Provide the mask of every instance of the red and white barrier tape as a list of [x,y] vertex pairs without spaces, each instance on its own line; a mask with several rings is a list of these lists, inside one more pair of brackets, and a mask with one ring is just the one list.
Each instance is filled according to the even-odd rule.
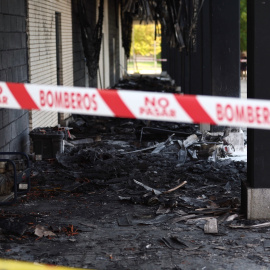
[[266,100],[245,99],[209,96],[197,96],[150,92],[119,90],[100,90],[93,88],[87,88],[24,84],[20,84],[0,82],[0,108],[21,109],[28,109],[90,115],[154,120],[193,123],[209,123],[215,125],[270,129],[270,101]]

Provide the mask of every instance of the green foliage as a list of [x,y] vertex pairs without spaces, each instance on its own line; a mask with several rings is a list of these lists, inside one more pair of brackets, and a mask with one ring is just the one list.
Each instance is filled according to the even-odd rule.
[[240,0],[240,49],[243,53],[243,51],[247,51],[247,0]]
[[162,57],[161,53],[163,52],[160,51],[156,56],[157,59],[161,59],[161,55]]
[[[132,42],[134,42],[134,48],[132,43],[131,51],[130,55],[133,56],[133,48],[136,56],[137,55],[146,56],[150,56],[154,55],[155,30],[155,25],[153,24],[142,25],[140,24],[134,24],[133,27],[133,31],[134,31],[133,35],[134,39]],[[159,25],[158,28],[157,34],[158,33],[156,40],[156,54],[159,54],[161,51],[161,34],[160,36],[161,31],[161,27]]]

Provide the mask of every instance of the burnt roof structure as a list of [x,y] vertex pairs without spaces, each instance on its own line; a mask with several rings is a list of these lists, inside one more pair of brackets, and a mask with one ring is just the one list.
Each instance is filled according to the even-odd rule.
[[[145,0],[122,0],[122,15],[125,19],[130,18],[146,22],[153,22],[156,24],[160,23],[162,26],[163,32],[170,47],[175,48],[181,51],[190,52],[195,52],[197,45],[197,28],[199,15],[204,3],[204,0],[179,0],[181,1],[173,0],[155,0],[151,1]],[[129,35],[123,35],[123,43],[127,57],[129,55],[131,40],[132,25],[128,23],[123,25],[123,29],[125,33],[129,33]]]

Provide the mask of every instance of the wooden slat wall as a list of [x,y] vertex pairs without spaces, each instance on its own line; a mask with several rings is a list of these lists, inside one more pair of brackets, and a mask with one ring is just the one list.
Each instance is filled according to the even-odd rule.
[[[28,0],[28,37],[29,59],[29,75],[30,83],[37,84],[46,84],[57,85],[56,58],[56,46],[55,23],[55,12],[61,13],[62,62],[63,72],[62,77],[63,85],[73,86],[73,64],[72,31],[72,15],[71,0]],[[55,126],[58,122],[58,114],[49,112],[32,111],[30,114],[30,129],[43,126]],[[67,118],[70,114],[62,114],[61,119]]]

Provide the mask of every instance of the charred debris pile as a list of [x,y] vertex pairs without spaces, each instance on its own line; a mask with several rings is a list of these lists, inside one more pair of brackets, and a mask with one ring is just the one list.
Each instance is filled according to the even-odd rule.
[[[176,269],[175,266],[187,261],[194,265],[194,259],[202,263],[200,269],[214,258],[224,264],[241,258],[249,263],[248,258],[256,264],[267,264],[269,241],[269,222],[245,219],[240,210],[241,181],[247,179],[247,162],[233,160],[230,156],[235,148],[230,142],[231,129],[227,128],[221,133],[201,132],[197,125],[161,122],[74,115],[69,127],[39,128],[31,134],[36,153],[32,155],[31,191],[19,197],[17,203],[9,207],[2,207],[0,214],[0,240],[3,245],[0,254],[1,258],[35,261],[35,262],[101,269],[137,269],[139,265],[148,264],[144,269],[153,269],[154,264],[164,265],[163,269]],[[135,85],[135,89],[151,90],[142,83],[144,79],[151,85],[151,79],[138,77],[132,80],[122,82],[114,88],[128,89],[129,85],[142,84],[142,88]],[[159,91],[169,91],[162,84],[172,87],[170,82],[153,79],[153,91],[160,85]],[[248,230],[250,234],[244,239],[243,230]],[[6,184],[7,189],[13,188]]]
[[133,214],[121,215],[117,217],[118,226],[128,226],[140,224],[149,225],[158,224],[170,221],[174,223],[183,222],[192,222],[189,220],[199,219],[203,226],[205,233],[221,233],[217,225],[221,223],[239,225],[235,219],[241,217],[240,208],[240,191],[241,181],[246,179],[246,162],[236,162],[229,158],[233,148],[226,140],[228,133],[226,129],[223,135],[217,135],[207,132],[203,134],[199,131],[197,126],[178,123],[170,123],[98,117],[77,116],[71,126],[71,137],[64,141],[65,146],[63,153],[58,153],[55,159],[34,162],[35,177],[33,179],[41,194],[45,194],[47,190],[53,190],[52,196],[58,196],[64,191],[89,196],[89,194],[100,194],[108,206],[117,204],[127,207],[134,205],[142,205],[153,210],[154,218],[143,220],[134,218]]
[[[153,215],[150,219],[138,219],[131,214],[110,217],[117,220],[118,226],[127,226],[140,224],[151,225],[165,223],[198,222],[203,228],[205,233],[220,233],[218,226],[222,224],[238,227],[242,220],[240,210],[240,188],[242,180],[246,180],[247,172],[246,162],[231,160],[230,156],[234,149],[228,140],[231,130],[226,128],[223,133],[200,132],[197,125],[161,122],[74,115],[74,120],[69,127],[60,129],[63,133],[63,147],[57,144],[59,152],[51,157],[33,161],[33,171],[31,176],[32,190],[26,195],[21,198],[22,202],[27,203],[61,197],[65,200],[75,195],[87,197],[87,200],[101,200],[106,204],[109,212],[110,205],[117,205],[129,208],[135,205],[139,205],[151,210]],[[151,79],[139,78],[136,82]],[[129,84],[135,84],[126,80],[125,87]],[[41,132],[46,133],[46,128],[41,128]],[[45,228],[37,228],[39,232]],[[156,84],[162,84],[159,80]],[[98,218],[97,212],[94,217]]]
[[[226,142],[226,132],[222,135],[213,135],[209,133],[202,134],[196,125],[190,125],[175,123],[152,122],[124,119],[110,119],[106,118],[78,117],[72,125],[76,139],[68,142],[65,147],[65,152],[56,156],[57,162],[62,168],[66,168],[75,180],[84,183],[80,191],[92,190],[96,188],[105,187],[115,191],[119,201],[127,201],[131,203],[151,205],[155,204],[170,207],[176,207],[180,205],[190,205],[197,208],[239,207],[240,182],[246,178],[246,162],[235,162],[228,157],[233,151],[233,146]],[[181,188],[181,196],[173,194],[177,188]]]
[[[107,189],[115,191],[115,197],[121,202],[128,202],[133,204],[156,205],[171,209],[183,206],[196,209],[200,209],[209,213],[209,209],[221,213],[239,210],[240,185],[242,180],[246,180],[246,162],[234,162],[229,157],[234,151],[234,146],[230,143],[229,136],[232,130],[227,128],[221,133],[200,132],[197,125],[168,122],[147,121],[74,115],[74,121],[67,128],[38,128],[30,134],[34,143],[34,151],[43,147],[43,161],[34,161],[33,187],[37,185],[54,186],[60,186],[66,190],[80,192],[90,192],[96,189]],[[169,79],[136,76],[119,82],[114,88],[119,89],[137,89],[164,92],[175,92],[175,88]],[[43,141],[37,133],[47,134],[49,141]],[[57,134],[54,137],[52,145],[48,146],[54,130]],[[181,197],[178,193],[181,188]],[[52,148],[48,153],[47,148]]]
[[[200,132],[197,125],[151,121],[146,121],[97,117],[74,116],[75,120],[70,126],[74,138],[66,143],[64,152],[56,156],[58,166],[69,171],[69,176],[77,182],[76,191],[89,193],[99,189],[105,189],[114,193],[114,200],[118,199],[119,203],[140,204],[150,206],[158,206],[159,211],[168,213],[174,209],[180,209],[196,215],[207,215],[211,214],[221,216],[239,215],[240,205],[240,191],[241,181],[246,179],[246,162],[234,162],[229,156],[235,151],[234,146],[230,144],[229,135],[233,131],[229,128],[225,128],[223,133]],[[177,92],[170,79],[135,76],[115,84],[114,89],[137,89],[149,91],[170,92]]]
[[178,90],[176,86],[175,87],[174,82],[167,74],[166,76],[154,77],[146,76],[131,75],[127,76],[118,83],[112,87],[113,89],[122,90],[120,89],[127,90],[131,90],[150,91],[157,92],[174,93]]

